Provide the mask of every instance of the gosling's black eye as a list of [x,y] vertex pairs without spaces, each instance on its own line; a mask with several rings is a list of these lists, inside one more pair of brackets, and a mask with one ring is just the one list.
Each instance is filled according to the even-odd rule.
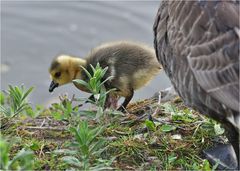
[[56,72],[54,76],[57,78],[59,78],[61,76],[61,72],[57,72],[57,74]]

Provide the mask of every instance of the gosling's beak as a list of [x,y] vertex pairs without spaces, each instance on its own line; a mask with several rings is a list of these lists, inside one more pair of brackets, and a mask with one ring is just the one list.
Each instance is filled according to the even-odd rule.
[[49,87],[49,92],[53,92],[54,89],[59,86],[59,84],[54,82],[55,81],[52,81]]

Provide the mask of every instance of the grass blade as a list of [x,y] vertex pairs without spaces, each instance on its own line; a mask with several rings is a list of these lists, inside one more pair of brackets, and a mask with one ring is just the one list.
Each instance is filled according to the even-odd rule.
[[87,71],[87,69],[81,66],[82,69],[84,70],[88,77],[89,79],[93,76]]
[[34,87],[30,87],[27,91],[28,92],[24,93],[23,97],[21,99],[23,102],[25,98],[33,91]]

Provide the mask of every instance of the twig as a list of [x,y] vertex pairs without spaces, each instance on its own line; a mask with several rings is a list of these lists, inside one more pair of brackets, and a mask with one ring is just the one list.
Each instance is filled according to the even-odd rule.
[[72,105],[72,103],[75,98],[75,94],[74,93],[70,101],[71,103]]
[[44,119],[41,124],[40,127],[42,127],[45,123],[45,119]]
[[116,133],[122,135],[129,135],[129,133],[123,132],[116,130],[113,131]]
[[158,99],[157,106],[157,107],[152,115],[153,116],[154,116],[158,113],[160,104],[161,104],[161,91],[159,91]]
[[143,118],[147,116],[147,114],[143,114],[142,116],[138,117],[134,120],[124,120],[119,123],[122,124],[126,124],[131,123],[135,123],[142,120]]
[[41,158],[41,154],[43,156],[45,156],[44,151],[43,153],[44,144],[42,144],[40,149],[39,156],[37,157]]
[[194,129],[193,138],[197,132],[199,128],[202,124],[204,122],[200,122],[197,126],[195,130]]
[[60,127],[62,128],[56,127],[35,127],[30,126],[26,127],[23,128],[30,129],[44,130],[50,130],[59,131],[63,131],[67,130],[66,127]]
[[172,124],[172,123],[168,121],[165,119],[166,120],[162,119],[161,119],[153,117],[153,121],[156,122],[158,122],[164,124]]

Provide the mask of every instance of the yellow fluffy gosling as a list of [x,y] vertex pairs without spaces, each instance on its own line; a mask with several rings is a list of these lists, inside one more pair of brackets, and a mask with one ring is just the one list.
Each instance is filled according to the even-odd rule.
[[[102,68],[109,67],[103,79],[105,80],[107,77],[112,76],[112,79],[108,81],[104,84],[107,89],[116,88],[116,91],[114,93],[115,96],[125,97],[124,103],[120,106],[119,110],[123,110],[128,104],[133,97],[134,91],[144,86],[155,76],[159,73],[161,67],[156,57],[153,49],[148,47],[145,45],[137,43],[125,41],[119,42],[112,42],[103,44],[95,48],[83,59],[76,57],[66,55],[62,55],[57,57],[53,60],[49,69],[50,76],[52,80],[49,90],[51,92],[57,87],[71,82],[75,79],[81,79],[87,81],[86,73],[82,70],[81,66],[86,68],[89,71],[91,71],[90,64],[95,67],[98,62]],[[88,92],[86,88],[78,85],[74,85],[79,89],[83,91]]]

